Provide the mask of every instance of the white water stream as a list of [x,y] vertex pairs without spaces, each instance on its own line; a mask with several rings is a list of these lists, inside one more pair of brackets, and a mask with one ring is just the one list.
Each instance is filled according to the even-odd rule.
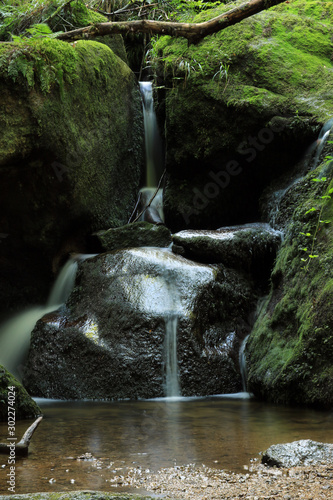
[[0,365],[2,365],[19,379],[22,378],[24,368],[23,364],[29,348],[31,333],[37,321],[45,315],[56,310],[64,304],[69,296],[74,285],[76,273],[78,265],[78,260],[85,259],[91,255],[77,255],[70,258],[60,271],[52,288],[48,299],[45,305],[32,307],[18,313],[0,326]]
[[150,188],[153,187],[157,187],[160,177],[162,173],[164,164],[162,143],[157,123],[156,114],[154,109],[153,92],[152,82],[139,82],[140,90],[142,95],[145,138],[146,162],[146,187]]

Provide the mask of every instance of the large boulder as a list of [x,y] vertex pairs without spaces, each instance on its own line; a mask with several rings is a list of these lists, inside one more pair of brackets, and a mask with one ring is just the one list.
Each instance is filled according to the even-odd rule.
[[38,322],[33,332],[24,383],[33,395],[57,398],[130,399],[159,397],[164,395],[168,376],[167,359],[167,338],[177,333],[178,368],[181,394],[187,396],[237,392],[242,389],[238,357],[240,343],[249,331],[249,319],[255,295],[248,282],[239,274],[222,266],[198,264],[166,250],[150,248],[136,248],[101,254],[80,263],[75,287],[64,309],[45,316]]
[[[187,45],[187,40],[161,36],[153,48],[157,58],[153,62],[162,84],[166,78],[168,90],[160,91],[160,114],[166,118],[167,182],[164,197],[165,220],[173,231],[189,228],[214,228],[260,220],[259,197],[267,184],[294,165],[316,137],[321,125],[332,116],[333,99],[332,46],[332,6],[327,2],[295,0],[260,13],[203,40],[198,44]],[[212,18],[243,2],[239,0],[233,3],[221,4],[214,9],[208,9],[194,17],[188,16],[189,22],[201,22]]]
[[127,222],[136,200],[143,162],[143,129],[141,100],[135,77],[129,68],[107,45],[93,41],[82,41],[72,44],[53,39],[36,39],[26,42],[3,44],[0,50],[0,207],[1,211],[0,242],[0,308],[7,311],[28,302],[35,303],[45,298],[54,275],[69,252],[86,251],[86,235],[99,229],[118,226]]

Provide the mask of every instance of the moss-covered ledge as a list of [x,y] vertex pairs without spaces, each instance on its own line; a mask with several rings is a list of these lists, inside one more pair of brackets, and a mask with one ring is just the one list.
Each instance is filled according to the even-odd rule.
[[23,419],[34,418],[42,413],[35,401],[30,396],[20,382],[2,366],[0,364],[0,421],[7,421],[8,417],[8,395],[9,391],[15,394],[15,404],[9,407],[16,411],[15,412],[16,420]]

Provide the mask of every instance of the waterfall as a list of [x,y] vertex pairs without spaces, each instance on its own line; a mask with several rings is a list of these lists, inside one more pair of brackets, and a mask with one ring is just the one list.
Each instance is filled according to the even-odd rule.
[[150,188],[157,187],[160,178],[162,174],[164,164],[162,143],[157,124],[156,113],[155,115],[153,96],[153,88],[151,82],[139,82],[140,90],[142,95],[145,139],[146,161],[146,187]]
[[319,162],[321,154],[323,150],[328,138],[333,127],[333,119],[329,119],[323,126],[320,132],[317,140],[315,143],[316,150],[313,162],[312,169],[316,168]]
[[279,211],[281,202],[288,191],[299,182],[301,181],[308,170],[314,170],[318,166],[323,149],[333,128],[333,117],[324,124],[316,140],[308,148],[304,155],[304,165],[302,173],[297,173],[297,175],[288,180],[286,184],[280,189],[276,191],[271,195],[271,199],[269,203],[269,219],[272,227],[276,227],[276,221]]
[[171,312],[165,315],[166,335],[165,334],[166,370],[166,397],[176,397],[180,396],[180,392],[178,372],[177,347],[177,336],[178,318],[177,314]]
[[244,339],[240,347],[239,354],[239,362],[240,370],[242,381],[242,386],[243,392],[247,392],[247,370],[245,352],[246,345],[249,335],[247,335]]
[[78,259],[83,259],[89,256],[80,256],[71,257],[61,270],[52,288],[45,306],[38,306],[30,308],[17,314],[6,322],[0,328],[0,364],[20,379],[22,378],[23,365],[29,346],[31,333],[37,321],[46,314],[59,308],[67,299],[74,285]]

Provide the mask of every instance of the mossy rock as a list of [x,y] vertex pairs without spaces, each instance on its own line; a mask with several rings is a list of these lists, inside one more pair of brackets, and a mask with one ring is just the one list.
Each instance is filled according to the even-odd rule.
[[[212,36],[207,37],[197,44],[188,46],[186,40],[164,36],[159,38],[152,47],[159,86],[164,83],[168,88],[160,92],[161,108],[166,117],[166,139],[168,180],[164,196],[166,223],[175,231],[186,228],[213,228],[258,220],[259,214],[258,199],[267,184],[282,173],[291,169],[315,138],[321,125],[333,115],[333,82],[331,6],[329,2],[307,2],[295,0],[251,17]],[[194,18],[188,17],[187,21],[200,22],[210,19],[241,3],[240,1],[204,11]],[[212,178],[217,175],[222,176],[224,182],[218,185]],[[228,171],[230,162],[237,164],[231,176]]]
[[[19,381],[4,368],[0,364],[0,421],[7,421],[8,417],[8,409],[9,407],[15,411],[16,420],[23,419],[27,419],[36,417],[41,414],[41,410],[35,402],[30,396]],[[13,387],[16,389],[10,389],[11,392],[15,392],[15,401],[12,407],[8,405],[8,390]]]
[[[280,211],[293,209],[291,220],[286,226],[286,235],[278,255],[271,277],[272,285],[269,295],[247,343],[247,352],[249,368],[249,389],[257,396],[276,403],[309,405],[317,407],[331,408],[333,403],[333,370],[332,366],[333,346],[333,282],[332,277],[333,255],[333,162],[325,162],[289,190],[280,206]],[[327,179],[321,181],[312,179]],[[323,171],[327,176],[323,178]]]
[[1,233],[9,236],[2,240],[0,265],[1,281],[0,297],[3,309],[7,311],[27,303],[44,302],[54,276],[70,252],[83,253],[87,251],[86,237],[98,229],[119,226],[128,220],[136,201],[143,165],[143,127],[141,99],[135,77],[127,65],[117,57],[107,45],[91,41],[78,42],[72,45],[55,39],[35,39],[27,42],[3,44],[0,50],[0,98],[1,106],[0,119],[1,211],[3,215]]
[[170,231],[164,225],[156,225],[143,221],[141,222],[132,223],[121,227],[108,229],[108,230],[95,233],[102,246],[103,250],[110,251],[134,247],[142,247],[146,246],[157,247],[168,247],[171,243],[172,240]]

